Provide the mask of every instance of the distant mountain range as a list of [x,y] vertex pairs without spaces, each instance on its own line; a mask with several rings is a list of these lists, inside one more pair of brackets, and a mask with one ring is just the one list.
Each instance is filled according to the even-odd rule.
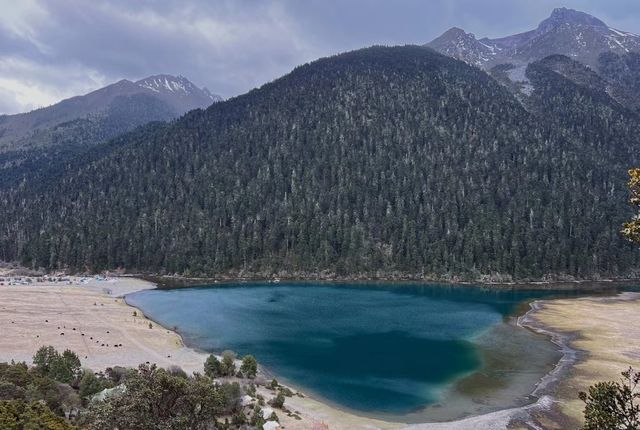
[[635,34],[610,27],[600,19],[580,11],[564,8],[558,8],[553,11],[550,17],[541,22],[536,29],[522,33],[495,39],[486,38],[478,39],[474,35],[459,28],[453,28],[425,45],[441,53],[463,61],[486,71],[499,81],[519,95],[527,95],[532,89],[526,71],[528,64],[555,55],[560,55],[584,65],[600,76],[604,90],[621,104],[632,109],[640,109],[640,36]]
[[621,55],[640,51],[640,36],[612,28],[597,18],[583,12],[559,7],[553,11],[550,17],[540,23],[536,29],[527,32],[495,39],[483,38],[478,40],[474,35],[459,28],[452,28],[426,45],[439,52],[487,70],[497,65],[508,63],[519,66],[556,54],[565,55],[595,69],[599,68],[599,58],[602,53],[609,52]]
[[25,113],[0,116],[0,188],[19,180],[26,175],[61,164],[68,158],[89,147],[97,145],[141,125],[154,121],[165,121],[173,119],[193,109],[206,107],[222,100],[220,96],[211,93],[206,88],[200,89],[183,76],[155,75],[135,82],[122,80],[87,94],[70,98],[50,106]]
[[147,100],[150,104],[155,103],[163,111],[162,115],[158,115],[157,120],[163,120],[176,117],[192,109],[206,107],[213,103],[221,100],[220,96],[212,94],[207,90],[198,88],[187,79],[181,76],[176,77],[168,75],[156,75],[134,82],[127,80],[122,80],[87,94],[66,99],[51,106],[20,114],[0,116],[0,148],[31,134],[45,130],[63,123],[91,116],[98,117],[108,115],[111,107],[116,103],[123,104],[135,98],[139,101]]

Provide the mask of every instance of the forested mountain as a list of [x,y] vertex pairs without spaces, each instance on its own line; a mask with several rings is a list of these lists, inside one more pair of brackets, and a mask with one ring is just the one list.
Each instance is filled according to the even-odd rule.
[[157,75],[135,82],[123,80],[85,95],[71,98],[48,107],[21,114],[0,116],[0,189],[21,181],[27,175],[40,174],[45,169],[53,169],[92,146],[102,143],[116,136],[148,122],[171,120],[192,109],[206,107],[221,99],[206,90],[198,88],[185,78],[166,75]]
[[608,83],[609,87],[609,93],[622,104],[636,110],[640,109],[640,53],[630,52],[626,54],[605,53],[600,56],[599,60],[600,64],[598,69],[600,73]]
[[26,181],[17,189],[0,193],[0,260],[19,260],[28,265],[81,270],[124,268],[129,270],[198,275],[229,274],[296,276],[399,276],[437,279],[464,278],[525,279],[572,276],[585,278],[634,275],[640,254],[617,233],[632,211],[626,205],[626,169],[640,162],[638,115],[619,104],[575,67],[560,57],[531,64],[526,72],[533,89],[525,104],[483,71],[423,47],[368,48],[316,61],[245,95],[192,112],[168,125],[139,129],[85,155],[85,162],[71,167],[54,179]]

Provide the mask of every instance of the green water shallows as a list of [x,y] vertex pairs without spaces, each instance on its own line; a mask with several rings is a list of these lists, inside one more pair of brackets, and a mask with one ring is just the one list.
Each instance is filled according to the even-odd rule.
[[477,288],[449,286],[376,284],[366,285],[291,283],[287,284],[235,284],[222,286],[144,291],[127,296],[127,301],[167,327],[177,327],[188,345],[207,351],[233,350],[241,354],[252,354],[278,376],[333,403],[349,409],[381,416],[423,416],[436,420],[450,419],[524,403],[537,381],[559,358],[558,352],[547,340],[507,323],[505,318],[527,299],[576,294],[554,291],[500,291]]

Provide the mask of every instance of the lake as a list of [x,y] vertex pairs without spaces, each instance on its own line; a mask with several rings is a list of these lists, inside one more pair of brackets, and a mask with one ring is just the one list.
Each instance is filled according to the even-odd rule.
[[166,327],[177,328],[187,345],[206,351],[232,350],[241,355],[252,354],[278,378],[326,402],[360,414],[406,421],[449,420],[531,402],[530,394],[538,380],[551,369],[561,356],[558,350],[548,339],[515,325],[513,317],[528,300],[554,296],[572,296],[574,292],[550,291],[505,291],[459,286],[372,284],[285,283],[281,284],[252,283],[215,286],[143,291],[127,296],[126,301]]

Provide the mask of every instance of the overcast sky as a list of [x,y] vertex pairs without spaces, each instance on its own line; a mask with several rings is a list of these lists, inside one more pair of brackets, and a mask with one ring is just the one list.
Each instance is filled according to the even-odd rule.
[[338,0],[73,0],[0,0],[0,113],[16,113],[51,104],[68,97],[85,93],[124,78],[135,80],[154,74],[165,73],[185,76],[199,86],[205,86],[224,97],[237,95],[287,73],[295,66],[327,55],[376,44],[424,44],[452,26],[458,26],[479,36],[496,37],[532,29],[556,7],[570,7],[593,14],[615,28],[640,33],[640,0]]

